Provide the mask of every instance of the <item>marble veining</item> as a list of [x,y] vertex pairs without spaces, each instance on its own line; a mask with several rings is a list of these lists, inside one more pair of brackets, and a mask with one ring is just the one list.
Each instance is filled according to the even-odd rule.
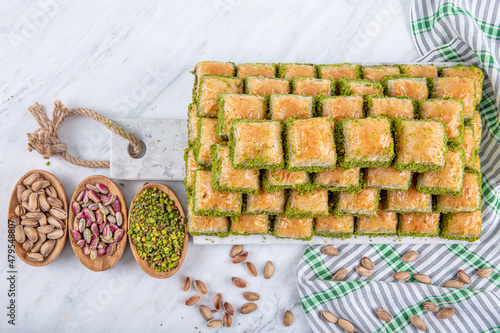
[[[50,159],[50,164],[35,152],[28,153],[25,133],[36,129],[36,123],[26,108],[38,100],[50,113],[54,99],[59,99],[69,107],[89,107],[113,119],[135,118],[154,119],[186,119],[193,78],[189,72],[197,61],[209,59],[239,62],[297,62],[330,63],[349,61],[358,62],[412,62],[418,57],[409,30],[408,0],[370,1],[339,0],[290,1],[273,6],[269,1],[216,0],[212,1],[134,1],[8,0],[0,3],[0,118],[2,126],[0,137],[0,208],[5,221],[0,226],[0,298],[3,311],[0,322],[0,332],[85,332],[97,329],[106,332],[309,332],[305,316],[301,309],[296,289],[295,268],[305,249],[305,245],[245,245],[249,258],[259,269],[259,278],[250,277],[243,265],[231,265],[228,254],[231,245],[205,246],[190,244],[184,264],[177,274],[166,280],[155,280],[141,271],[128,248],[119,262],[108,272],[94,273],[81,266],[68,243],[54,263],[42,268],[33,268],[16,259],[16,327],[7,324],[6,309],[8,298],[7,227],[5,219],[12,188],[20,176],[29,170],[39,168],[51,172],[61,180],[70,198],[81,179],[93,174],[110,175],[110,170],[86,169],[70,165],[56,155]],[[248,290],[260,293],[259,309],[251,315],[235,315],[232,329],[207,329],[196,307],[185,307],[182,302],[195,291],[184,293],[179,289],[184,275],[205,281],[210,291],[200,304],[211,305],[213,296],[218,290],[238,310],[243,303],[242,292],[230,284],[230,276],[242,277],[249,282]],[[67,119],[59,135],[73,155],[88,159],[110,159],[110,133],[105,127],[88,118]],[[118,180],[128,203],[145,181]],[[267,281],[261,277],[266,260],[274,261],[276,268],[275,276]],[[293,311],[296,320],[290,328],[283,328],[282,315],[286,309]],[[164,182],[177,193],[184,205],[186,200],[182,182]]]

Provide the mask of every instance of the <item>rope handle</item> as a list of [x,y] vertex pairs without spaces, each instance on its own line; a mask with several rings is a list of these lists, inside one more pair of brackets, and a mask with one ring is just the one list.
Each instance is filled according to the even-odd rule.
[[43,155],[43,158],[47,159],[56,154],[60,154],[63,159],[75,165],[91,168],[110,168],[110,161],[90,161],[74,157],[67,152],[68,147],[66,143],[60,141],[58,134],[58,130],[64,120],[72,116],[86,116],[98,121],[104,125],[110,130],[131,142],[132,148],[130,153],[133,157],[137,157],[141,150],[141,144],[138,138],[133,134],[117,125],[108,118],[90,109],[82,108],[69,109],[58,100],[54,104],[54,109],[52,113],[52,120],[49,119],[43,107],[38,103],[27,108],[41,127],[32,133],[27,133],[28,141],[28,151],[34,150]]

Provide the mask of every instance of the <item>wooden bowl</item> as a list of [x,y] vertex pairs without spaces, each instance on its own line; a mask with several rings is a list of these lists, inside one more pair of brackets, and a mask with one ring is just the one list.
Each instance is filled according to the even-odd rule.
[[154,278],[163,279],[173,276],[180,268],[185,258],[187,250],[189,238],[189,234],[187,233],[185,213],[181,204],[174,192],[168,186],[158,183],[147,183],[135,195],[129,209],[128,229],[131,223],[130,219],[133,206],[137,197],[146,189],[152,189],[156,187],[162,192],[166,193],[169,198],[174,201],[174,203],[179,212],[185,227],[185,231],[186,235],[184,241],[184,245],[177,266],[172,270],[165,272],[159,272],[152,268],[148,262],[149,261],[144,260],[138,255],[136,245],[133,243],[130,235],[128,236],[133,255],[139,265],[143,271]]
[[[41,178],[50,181],[52,186],[54,187],[58,195],[58,197],[63,203],[63,209],[68,211],[68,202],[65,190],[61,183],[55,176],[48,172],[43,170],[32,170],[23,175],[17,182],[11,195],[8,212],[8,221],[16,217],[15,208],[20,204],[17,199],[17,190],[16,192],[17,185],[20,185],[24,179],[34,172],[38,172]],[[18,257],[28,265],[36,267],[44,266],[52,262],[61,252],[65,245],[67,234],[66,229],[68,229],[68,217],[65,221],[65,228],[63,236],[56,240],[56,244],[50,254],[40,262],[30,261],[26,259],[27,252],[23,249],[21,244],[14,240],[15,251]]]
[[77,244],[71,233],[72,229],[74,231],[73,224],[75,216],[71,206],[69,210],[69,222],[70,220],[68,231],[70,242],[74,252],[79,261],[87,268],[95,272],[99,272],[107,270],[114,266],[119,260],[123,254],[126,246],[127,240],[126,234],[128,229],[127,220],[128,222],[127,213],[128,213],[125,199],[119,187],[110,179],[104,176],[99,175],[95,175],[86,178],[78,185],[72,196],[71,203],[75,201],[81,191],[86,190],[86,184],[93,184],[100,183],[106,186],[111,194],[115,194],[120,203],[121,212],[123,216],[123,223],[120,229],[124,230],[125,234],[118,244],[116,252],[111,256],[105,254],[92,260],[89,255],[85,255],[82,250]]

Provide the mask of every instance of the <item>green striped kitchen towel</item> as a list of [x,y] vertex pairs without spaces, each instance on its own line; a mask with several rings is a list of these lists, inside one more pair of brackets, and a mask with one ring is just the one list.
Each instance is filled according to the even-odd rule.
[[[500,203],[498,194],[500,190],[500,133],[498,112],[500,104],[500,0],[486,1],[467,0],[450,2],[446,1],[414,0],[411,7],[411,28],[422,62],[474,62],[484,70],[485,76],[483,95],[479,110],[482,116],[483,127],[480,157],[482,167],[483,205],[482,209],[483,225],[480,244],[414,245],[342,245],[338,247],[340,253],[339,257],[329,257],[322,254],[320,245],[308,247],[297,268],[297,282],[302,305],[311,328],[315,332],[342,332],[338,325],[325,322],[320,316],[321,311],[326,310],[353,323],[357,332],[418,332],[407,320],[412,315],[419,316],[425,323],[429,332],[500,332]],[[412,279],[407,282],[396,282],[392,277],[393,272],[407,270],[413,273],[422,272],[433,278],[432,285],[421,284]],[[450,306],[456,309],[455,317],[445,320],[439,320],[434,313],[424,310],[422,304],[426,301],[432,301],[440,307]],[[447,280],[455,278],[458,268],[470,274],[473,282],[462,289],[447,289],[442,287]],[[369,256],[377,266],[372,277],[362,277],[354,271],[362,256]],[[331,282],[331,275],[344,266],[350,270],[344,282]],[[387,309],[393,316],[392,322],[387,323],[382,321],[374,314],[377,308]],[[416,250],[421,254],[416,261],[409,263],[401,261],[401,255],[410,250]],[[478,278],[474,271],[487,267],[494,268],[492,276],[485,279]]]

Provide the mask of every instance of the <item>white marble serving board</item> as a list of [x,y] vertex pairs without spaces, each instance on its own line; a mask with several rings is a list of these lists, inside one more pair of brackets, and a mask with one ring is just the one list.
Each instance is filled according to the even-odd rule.
[[[347,244],[471,244],[465,241],[450,240],[438,237],[423,237],[419,238],[415,237],[381,237],[359,236],[354,236],[349,239],[339,239],[314,236],[310,241],[277,238],[271,235],[233,236],[235,235],[230,235],[230,236],[222,238],[214,236],[197,236],[193,237],[193,243],[197,245],[212,245],[235,244],[288,244],[297,245],[320,244],[334,244],[338,245]],[[474,243],[475,244],[480,243],[480,239]]]
[[187,145],[187,120],[175,119],[115,119],[115,123],[134,134],[144,143],[143,149],[145,149],[144,156],[138,158],[134,158],[128,153],[129,141],[113,132],[110,142],[110,173],[112,178],[127,180],[153,180],[182,181],[184,178],[184,161],[183,157],[184,151]]

